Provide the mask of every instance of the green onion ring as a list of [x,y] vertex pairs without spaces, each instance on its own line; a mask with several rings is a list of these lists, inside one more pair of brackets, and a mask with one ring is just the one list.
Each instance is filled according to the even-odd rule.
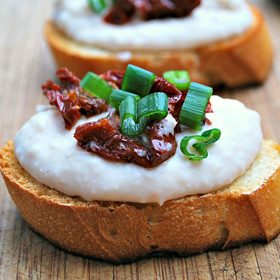
[[103,79],[96,74],[91,72],[88,72],[80,82],[80,86],[87,92],[91,95],[105,100],[108,102],[110,95],[112,91],[112,87]]
[[127,96],[131,96],[136,98],[138,100],[141,98],[137,95],[129,92],[116,89],[113,89],[109,97],[109,103],[113,108],[117,108],[118,109],[121,103]]
[[179,118],[180,123],[189,127],[196,130],[201,130],[203,122],[205,118],[205,111],[208,103],[213,92],[213,88],[198,83],[192,82],[184,102],[180,113]]
[[96,13],[98,14],[102,12],[106,9],[107,5],[106,0],[88,0],[88,4],[91,10]]
[[136,136],[141,134],[145,129],[148,121],[153,120],[160,120],[166,117],[168,113],[168,96],[164,93],[158,92],[146,96],[140,100],[135,97],[131,96],[127,96],[121,103],[119,107],[120,118],[121,126],[121,130],[123,134],[130,136]]
[[134,65],[129,64],[126,69],[121,88],[122,90],[130,92],[135,93],[141,96],[145,96],[150,93],[150,91],[153,85],[156,78],[156,75],[151,72],[141,68]]
[[[209,145],[219,140],[221,135],[221,131],[219,129],[215,128],[210,130],[205,131],[200,135],[186,136],[181,140],[180,144],[180,148],[182,152],[189,160],[194,161],[200,161],[208,157],[208,152],[206,148]],[[197,142],[191,146],[196,150],[197,154],[190,153],[188,147],[191,140],[196,140]]]
[[172,70],[163,73],[163,78],[169,82],[170,83],[176,86],[176,88],[182,91],[184,91],[188,89],[190,85],[191,82],[189,74],[187,71],[179,70]]

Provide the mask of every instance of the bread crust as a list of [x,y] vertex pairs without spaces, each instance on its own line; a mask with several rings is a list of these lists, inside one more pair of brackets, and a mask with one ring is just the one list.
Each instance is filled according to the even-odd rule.
[[[172,253],[179,255],[185,255],[197,253],[210,249],[223,249],[254,240],[262,240],[269,241],[279,233],[280,229],[280,167],[280,147],[272,142],[266,142],[259,157],[243,176],[230,185],[216,192],[204,195],[195,195],[168,201],[161,206],[153,203],[146,204],[118,202],[103,202],[99,201],[87,202],[77,197],[70,197],[39,183],[26,172],[19,164],[14,155],[12,141],[0,150],[0,169],[10,194],[23,217],[34,230],[55,244],[69,251],[77,254],[117,263],[125,262],[153,254]],[[275,162],[274,167],[268,167],[262,179],[253,176],[268,160]],[[244,182],[249,185],[244,187]]]
[[184,69],[190,72],[191,78],[196,81],[212,85],[225,85],[229,87],[235,87],[248,84],[259,83],[265,80],[271,67],[273,52],[270,38],[266,23],[260,11],[256,7],[251,6],[254,17],[254,24],[245,32],[241,35],[194,49],[190,49],[175,51],[168,51],[131,52],[131,58],[126,60],[120,58],[117,54],[104,49],[99,49],[92,47],[88,47],[72,40],[59,31],[51,20],[45,24],[45,36],[56,61],[59,67],[66,67],[82,78],[87,71],[93,71],[97,73],[102,73],[110,69],[115,69],[124,70],[128,63],[134,64],[147,69],[160,76],[164,71],[172,69]]

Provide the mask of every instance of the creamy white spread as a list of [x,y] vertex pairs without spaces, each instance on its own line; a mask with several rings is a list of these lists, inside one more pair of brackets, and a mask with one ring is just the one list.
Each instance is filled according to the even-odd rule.
[[[121,201],[145,203],[155,202],[161,204],[168,200],[195,194],[204,194],[218,189],[230,183],[243,174],[256,157],[260,150],[262,142],[262,134],[259,114],[246,108],[241,102],[214,96],[210,98],[214,112],[206,115],[211,120],[212,125],[204,125],[203,130],[218,128],[222,131],[220,140],[208,147],[209,156],[201,162],[191,162],[183,155],[178,147],[175,155],[155,168],[149,169],[130,163],[120,163],[106,160],[95,154],[87,152],[78,147],[76,141],[73,136],[75,128],[70,131],[65,129],[63,120],[59,112],[54,108],[44,109],[27,121],[19,131],[15,139],[15,154],[22,167],[40,182],[70,196],[79,196],[88,201],[96,200],[113,201]],[[165,133],[173,132],[175,123],[172,115],[163,121],[167,122]],[[198,134],[194,131],[187,130],[175,136],[179,145],[182,136]],[[81,119],[77,125],[104,117],[106,113],[89,119]]]
[[192,15],[182,18],[175,18],[144,21],[136,19],[126,25],[120,26],[109,24],[104,22],[101,15],[94,14],[89,8],[87,4],[87,0],[59,0],[53,18],[53,20],[57,27],[66,33],[70,37],[78,42],[113,51],[154,50],[181,49],[191,48],[220,40],[226,39],[244,32],[253,24],[253,16],[247,3],[243,0],[203,0],[201,5],[193,11]]

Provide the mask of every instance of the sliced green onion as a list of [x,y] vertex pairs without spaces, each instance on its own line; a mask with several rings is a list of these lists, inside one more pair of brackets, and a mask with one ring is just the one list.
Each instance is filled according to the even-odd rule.
[[166,94],[161,92],[157,92],[157,93],[150,94],[140,99],[138,103],[138,118],[147,117],[150,119],[156,120],[160,120],[166,117],[168,113],[168,98]]
[[88,4],[92,11],[99,14],[100,13],[106,9],[107,5],[106,0],[88,0]]
[[130,136],[134,137],[139,135],[145,130],[148,120],[144,118],[141,119],[139,123],[135,123],[135,122],[131,116],[126,118],[125,118],[122,123],[121,128],[122,133],[128,136]]
[[122,120],[128,117],[130,117],[135,121],[133,122],[137,122],[137,99],[131,96],[127,96],[121,103],[119,107],[119,109],[120,119]]
[[[200,135],[203,137],[204,137],[203,145],[207,146],[219,140],[221,133],[220,129],[215,128],[210,130],[205,131]],[[196,147],[197,147],[201,144],[199,143],[197,143],[193,145]]]
[[180,123],[189,127],[196,130],[201,130],[202,125],[205,118],[205,111],[210,98],[213,92],[213,88],[198,83],[192,82],[184,102],[180,113],[179,118]]
[[147,119],[143,118],[138,124],[137,121],[137,98],[131,96],[127,96],[121,103],[119,107],[120,118],[121,122],[121,130],[123,134],[130,136],[136,136],[140,134],[144,131],[145,128],[147,123]]
[[120,108],[119,107],[121,103],[127,96],[131,96],[136,98],[138,100],[141,98],[138,95],[125,91],[114,89],[113,89],[110,95],[109,99],[109,103],[112,107],[116,108]]
[[91,95],[94,96],[104,99],[104,100],[108,101],[112,90],[111,86],[104,80],[97,75],[97,74],[90,72],[88,72],[85,77],[81,80],[80,85],[81,87]]
[[[204,159],[208,157],[208,152],[206,148],[209,145],[219,140],[220,136],[221,136],[221,132],[219,129],[215,128],[204,132],[200,135],[189,136],[185,136],[181,141],[180,146],[180,148],[183,154],[190,160],[195,161],[199,161]],[[189,143],[192,139],[196,141],[196,143],[192,145],[193,149],[197,152],[192,154],[189,150]]]
[[[203,141],[205,139],[201,136],[196,135],[194,136],[187,136],[182,139],[180,143],[180,147],[181,151],[189,160],[194,161],[198,161],[204,159],[208,157],[208,153],[205,146],[204,149],[200,149],[199,151],[196,149],[195,149],[194,145],[198,143],[199,141]],[[198,153],[191,153],[189,150],[189,142],[192,140],[198,141],[196,143],[192,145],[193,149]]]
[[161,92],[157,93],[154,93],[143,98],[139,100],[139,98],[128,95],[121,103],[119,107],[119,111],[121,123],[121,130],[123,134],[130,136],[136,136],[140,134],[144,131],[149,120],[160,120],[166,117],[168,113],[168,98],[166,94]]
[[175,70],[171,71],[168,71],[163,73],[163,78],[169,82],[170,83],[174,85],[180,90],[187,90],[189,87],[191,82],[190,77],[187,71],[179,70]]
[[145,96],[145,95],[149,94],[155,80],[156,76],[155,74],[144,69],[138,67],[134,65],[129,64],[126,69],[122,84],[122,90],[135,93],[141,96]]

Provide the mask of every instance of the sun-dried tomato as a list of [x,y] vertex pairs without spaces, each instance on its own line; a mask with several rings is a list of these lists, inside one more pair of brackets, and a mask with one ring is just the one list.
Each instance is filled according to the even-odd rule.
[[56,106],[60,112],[64,120],[66,129],[70,130],[80,118],[81,114],[88,117],[99,114],[103,112],[108,110],[108,106],[104,100],[89,96],[81,89],[79,85],[80,81],[75,75],[65,68],[62,68],[57,71],[57,75],[62,85],[58,85],[51,81],[47,81],[42,87],[43,93],[48,99],[50,104]]
[[109,11],[104,17],[105,22],[117,25],[122,25],[128,23],[131,19],[135,12],[135,7],[133,1],[129,0],[115,0],[115,2],[111,9]]
[[66,89],[68,85],[69,86],[73,87],[74,86],[79,87],[80,79],[77,77],[71,72],[66,68],[61,68],[57,70],[56,74],[62,85],[63,85]]
[[111,117],[102,119],[96,122],[89,122],[77,127],[74,136],[81,148],[99,155],[106,159],[115,161],[126,162],[132,162],[142,166],[150,168],[158,165],[170,157],[175,153],[177,144],[176,143],[175,136],[171,134],[167,135],[163,135],[162,130],[162,122],[156,122],[146,129],[146,136],[149,140],[149,144],[141,142],[140,138],[130,138],[120,133],[119,126],[119,117],[115,115],[111,115]]
[[202,0],[141,0],[116,0],[114,4],[108,14],[104,18],[105,21],[112,24],[121,25],[126,23],[130,21],[136,12],[143,20],[147,20],[159,18],[174,17],[183,17],[189,15],[196,7],[200,5],[201,1]]
[[213,111],[212,106],[210,101],[209,101],[206,108],[205,113],[213,113]]
[[201,1],[199,0],[164,0],[166,1],[158,0],[134,0],[135,7],[139,12],[142,19],[146,20],[158,18],[173,17],[183,17],[189,15],[195,7],[199,5]]
[[121,88],[122,82],[124,75],[124,71],[116,70],[110,70],[100,75],[100,77],[107,81],[112,87],[119,89]]

